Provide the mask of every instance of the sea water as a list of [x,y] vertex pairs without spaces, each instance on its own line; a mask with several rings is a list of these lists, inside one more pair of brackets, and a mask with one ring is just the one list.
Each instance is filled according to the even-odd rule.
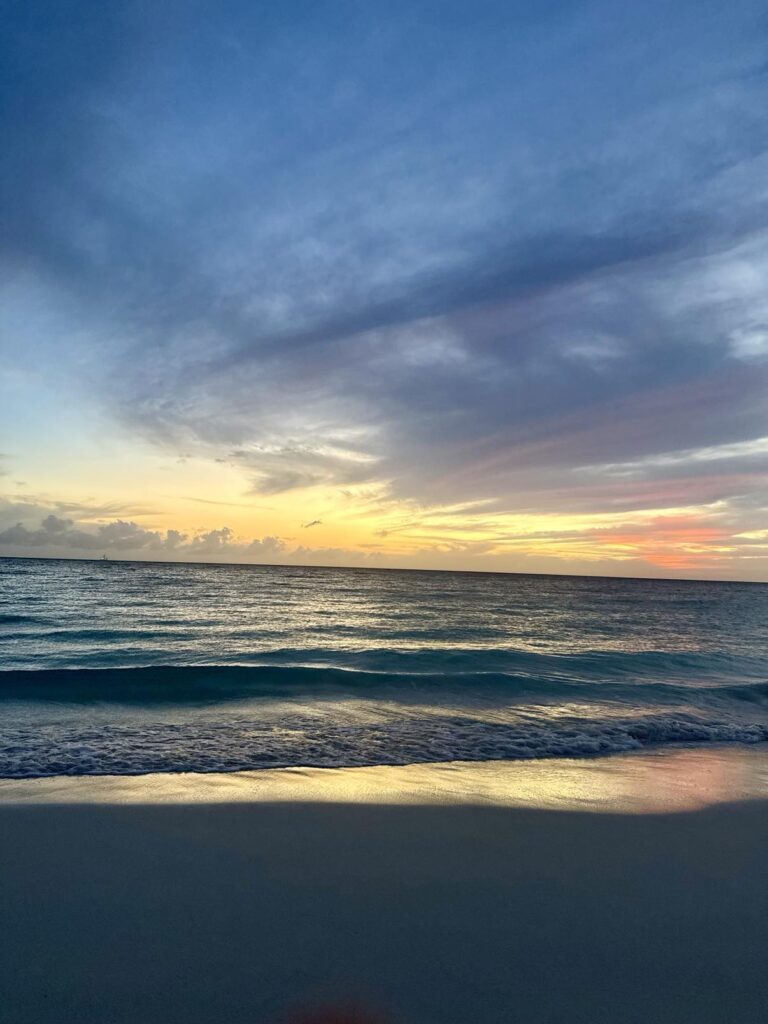
[[0,559],[0,777],[183,771],[209,772],[283,766],[338,766],[594,756],[670,745],[753,744],[768,741],[768,586],[759,584],[341,568]]

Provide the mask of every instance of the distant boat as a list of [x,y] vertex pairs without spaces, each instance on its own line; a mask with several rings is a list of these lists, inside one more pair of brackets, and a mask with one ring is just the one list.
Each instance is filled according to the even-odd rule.
[[106,554],[103,554],[100,560],[107,561],[109,561],[110,560]]

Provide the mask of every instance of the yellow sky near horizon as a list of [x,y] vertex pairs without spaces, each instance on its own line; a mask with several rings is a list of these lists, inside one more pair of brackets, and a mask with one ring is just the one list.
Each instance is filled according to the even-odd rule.
[[[191,540],[226,527],[230,532],[226,546],[211,552],[223,560],[266,560],[242,550],[255,539],[278,538],[282,549],[266,561],[292,557],[298,549],[309,560],[441,568],[567,572],[596,571],[636,574],[644,562],[649,571],[684,575],[701,571],[713,574],[746,544],[754,555],[765,555],[768,540],[749,533],[732,533],[721,521],[723,510],[713,507],[571,514],[498,511],[490,499],[435,507],[390,496],[386,483],[345,488],[316,486],[274,495],[250,493],[242,474],[232,465],[193,458],[173,459],[141,456],[136,475],[129,479],[130,463],[97,468],[99,472],[76,488],[55,476],[41,488],[4,488],[6,501],[25,501],[75,521],[82,528],[95,531],[116,520],[131,521],[146,531],[180,531]],[[158,557],[149,548],[141,556]]]
[[[99,421],[81,419],[79,431],[68,430],[45,446],[33,443],[6,458],[0,493],[8,512],[1,526],[22,522],[32,532],[48,512],[74,521],[75,527],[94,532],[118,520],[135,523],[140,530],[165,535],[169,529],[199,540],[194,552],[182,545],[170,552],[146,541],[136,549],[120,548],[125,557],[184,557],[231,561],[297,560],[325,564],[359,564],[410,567],[630,575],[661,575],[761,579],[768,564],[768,537],[739,525],[724,503],[581,512],[553,511],[515,511],[486,496],[451,504],[430,504],[394,495],[386,479],[344,486],[321,484],[261,495],[252,476],[236,460],[173,452],[154,443],[100,429]],[[199,539],[224,528],[230,532],[208,551]],[[263,538],[276,539],[263,549],[246,547]],[[0,554],[19,553],[0,541]],[[33,549],[46,554],[46,543]]]

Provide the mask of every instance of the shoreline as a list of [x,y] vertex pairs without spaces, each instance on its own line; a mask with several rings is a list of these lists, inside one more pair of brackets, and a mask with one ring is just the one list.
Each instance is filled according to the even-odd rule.
[[27,779],[0,779],[0,806],[20,804],[92,804],[321,803],[400,805],[476,805],[620,813],[663,813],[768,798],[768,743],[743,746],[684,747],[649,750],[591,758],[558,758],[535,760],[424,763],[407,765],[339,768],[290,767],[227,773],[161,773],[142,775],[105,775],[55,776]]

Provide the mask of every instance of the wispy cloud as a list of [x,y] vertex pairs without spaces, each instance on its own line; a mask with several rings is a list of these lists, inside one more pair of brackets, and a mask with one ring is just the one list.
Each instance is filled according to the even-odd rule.
[[[15,7],[0,57],[7,85],[0,195],[8,215],[0,257],[9,272],[2,360],[111,417],[121,434],[233,468],[249,494],[271,496],[370,489],[404,511],[483,501],[498,514],[658,516],[655,534],[663,548],[666,516],[727,509],[744,531],[758,527],[768,505],[765,426],[768,409],[768,192],[768,83],[764,71],[765,18],[759,2],[626,5],[608,18],[599,3],[445,5],[396,3],[365,11],[345,2],[266,10],[235,0],[204,13],[174,2],[152,8],[120,3],[108,16],[79,1],[60,10],[37,4]],[[406,529],[377,523],[383,541]],[[637,541],[638,558],[651,557],[653,548]],[[601,548],[618,560],[621,541]],[[226,506],[214,496],[184,499]]]
[[768,567],[768,536],[764,529],[749,529],[750,517],[725,506],[660,514],[540,515],[513,515],[476,508],[474,512],[457,508],[414,508],[397,516],[392,508],[389,528],[381,531],[382,539],[354,547],[312,547],[281,536],[242,537],[226,526],[190,531],[148,529],[131,520],[115,519],[100,523],[61,517],[40,507],[23,509],[27,521],[11,520],[21,509],[0,501],[0,555],[41,555],[63,557],[98,557],[102,554],[124,558],[255,563],[367,565],[389,567],[442,568],[448,558],[455,567],[474,570],[573,571],[611,575],[677,575],[760,578]]

